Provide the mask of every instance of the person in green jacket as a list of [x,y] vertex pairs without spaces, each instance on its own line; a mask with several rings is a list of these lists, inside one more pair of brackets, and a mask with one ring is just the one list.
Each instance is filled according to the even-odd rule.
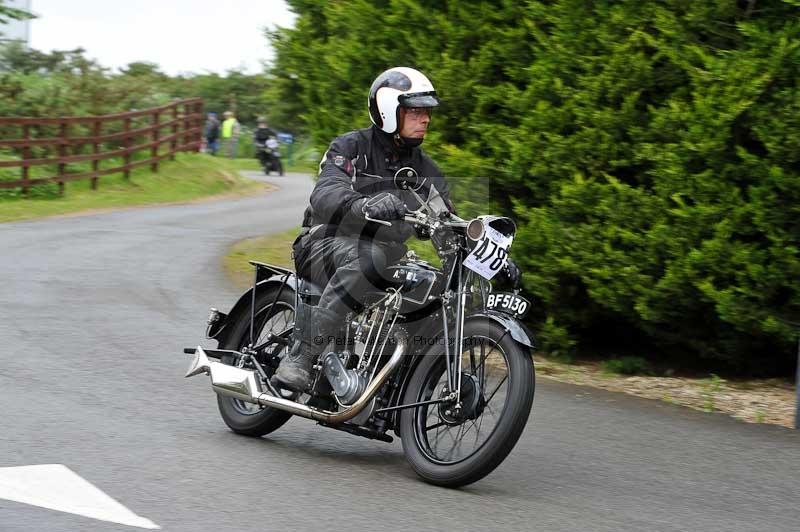
[[240,130],[240,126],[232,111],[226,111],[224,114],[224,120],[221,129],[221,135],[223,147],[223,153],[227,155],[230,158],[235,158],[237,153],[238,141]]

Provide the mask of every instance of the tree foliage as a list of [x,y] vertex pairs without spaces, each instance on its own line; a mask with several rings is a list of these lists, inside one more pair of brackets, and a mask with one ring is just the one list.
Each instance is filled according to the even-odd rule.
[[[23,20],[37,18],[33,14],[25,10],[6,5],[6,0],[0,0],[0,24],[8,24],[9,20]],[[0,35],[2,35],[2,31],[0,31]]]
[[293,115],[321,147],[337,134],[368,124],[365,93],[375,75],[391,65],[417,66],[430,76],[442,98],[427,146],[466,192],[477,176],[491,176],[490,199],[496,207],[513,213],[521,226],[513,253],[525,270],[525,288],[539,304],[545,338],[592,348],[602,342],[633,343],[751,371],[785,371],[793,365],[800,326],[800,112],[800,2],[773,0],[534,1],[354,0],[320,3],[307,0],[288,0],[297,17],[296,26],[269,34],[276,53],[271,113]]
[[0,46],[0,116],[73,116],[91,114],[103,114],[150,107],[167,103],[175,98],[203,97],[206,110],[220,113],[233,109],[242,123],[254,123],[257,117],[266,113],[268,100],[266,94],[269,81],[265,74],[250,75],[237,70],[232,70],[223,75],[213,73],[171,77],[162,72],[157,64],[150,62],[134,62],[114,72],[87,58],[83,49],[42,52],[14,42]]

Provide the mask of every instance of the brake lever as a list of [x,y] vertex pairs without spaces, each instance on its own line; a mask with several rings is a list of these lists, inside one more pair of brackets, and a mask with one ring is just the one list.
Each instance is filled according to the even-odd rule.
[[388,221],[376,219],[374,219],[365,214],[364,213],[365,220],[369,222],[372,222],[381,224],[390,227],[392,226],[392,223]]
[[[420,223],[420,220],[416,211],[408,211],[404,216],[404,221],[411,223]],[[370,217],[364,213],[365,220],[369,222],[373,222],[381,224],[390,227],[393,225],[391,222],[383,220],[375,219]]]
[[404,219],[406,222],[414,224],[427,225],[426,220],[427,218],[423,212],[422,214],[419,210],[417,211],[412,211],[410,210],[405,213]]

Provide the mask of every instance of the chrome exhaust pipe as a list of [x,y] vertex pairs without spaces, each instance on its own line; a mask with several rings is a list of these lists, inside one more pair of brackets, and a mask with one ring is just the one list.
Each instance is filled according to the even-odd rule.
[[195,356],[185,376],[189,377],[203,373],[210,376],[213,390],[220,394],[251,403],[274,408],[307,418],[329,424],[338,424],[349,420],[359,414],[370,402],[374,395],[400,363],[407,350],[408,343],[405,335],[396,333],[394,337],[397,345],[389,360],[367,387],[363,394],[349,407],[337,413],[313,408],[281,397],[277,397],[264,390],[264,386],[255,371],[234,367],[218,362],[211,362],[204,350],[198,346],[195,352]]

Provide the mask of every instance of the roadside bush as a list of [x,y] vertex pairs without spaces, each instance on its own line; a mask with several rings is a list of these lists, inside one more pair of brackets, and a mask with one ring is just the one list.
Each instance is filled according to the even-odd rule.
[[[517,131],[520,138],[530,139],[518,166],[530,165],[532,201],[517,202],[516,214],[524,220],[520,243],[528,288],[542,298],[551,314],[574,334],[583,335],[596,320],[623,319],[648,335],[661,349],[685,351],[744,371],[788,371],[795,357],[793,346],[800,327],[800,262],[798,258],[799,134],[797,82],[800,44],[797,10],[785,3],[773,2],[757,15],[721,2],[714,6],[678,3],[671,7],[657,3],[622,3],[607,8],[596,2],[575,15],[594,18],[598,24],[577,34],[565,3],[541,13],[551,25],[545,40],[555,52],[538,58],[525,98],[538,106]],[[617,24],[622,13],[632,23],[629,27]]]
[[573,361],[576,341],[563,326],[556,324],[552,316],[549,316],[541,326],[536,338],[537,342],[537,349],[545,353],[550,357],[565,363],[570,363]]
[[647,363],[645,359],[641,357],[631,356],[623,356],[625,357],[616,358],[604,361],[602,365],[605,370],[615,373],[625,375],[638,375],[644,373],[647,368]]
[[[588,347],[636,337],[645,351],[691,358],[729,370],[763,373],[790,373],[796,358],[795,345],[800,329],[800,151],[800,2],[794,0],[749,2],[665,0],[495,2],[489,10],[485,2],[392,2],[388,18],[385,1],[351,0],[327,3],[288,0],[299,16],[295,27],[270,34],[277,54],[272,75],[284,80],[272,90],[276,114],[291,110],[321,148],[341,132],[368,125],[364,104],[366,89],[378,72],[393,65],[414,65],[430,75],[443,102],[433,115],[432,133],[425,144],[449,176],[458,176],[453,195],[461,212],[503,210],[518,219],[520,229],[512,254],[524,270],[525,289],[542,308],[535,325],[548,345]],[[378,17],[383,31],[373,32]]]

